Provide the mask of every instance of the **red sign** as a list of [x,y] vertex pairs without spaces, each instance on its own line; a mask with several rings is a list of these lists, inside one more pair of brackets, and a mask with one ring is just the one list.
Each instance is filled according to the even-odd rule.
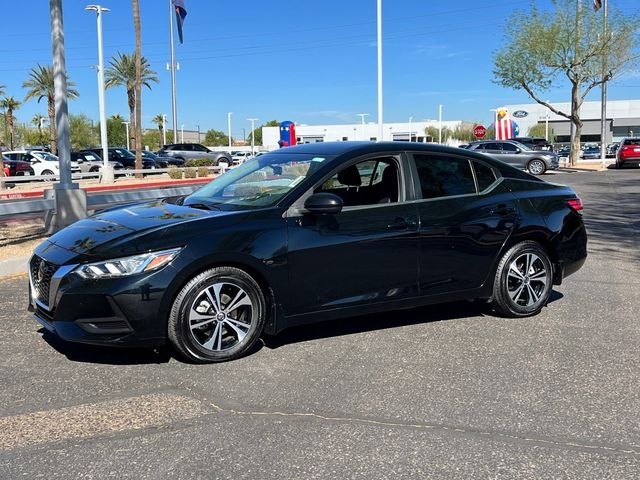
[[486,134],[486,129],[483,125],[479,124],[481,125],[476,125],[473,130],[473,133],[476,138],[479,139],[483,138]]

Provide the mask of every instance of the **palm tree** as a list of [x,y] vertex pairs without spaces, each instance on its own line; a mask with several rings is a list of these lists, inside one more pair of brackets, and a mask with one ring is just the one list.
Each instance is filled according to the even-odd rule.
[[9,141],[10,149],[13,150],[14,148],[14,119],[13,112],[19,108],[22,103],[17,100],[12,96],[10,97],[6,97],[0,102],[0,106],[5,112],[5,118],[8,129],[9,135]]
[[43,138],[42,125],[46,118],[44,115],[40,114],[35,114],[31,122],[33,125],[37,127],[39,134],[39,144],[42,145],[44,144]]
[[[54,82],[53,67],[50,65],[43,66],[39,64],[32,68],[29,74],[29,78],[21,85],[28,90],[25,101],[35,97],[39,103],[44,98],[47,98],[48,108],[50,139],[50,147],[52,152],[57,154],[57,138],[55,124],[55,113]],[[67,95],[68,99],[76,99],[79,95],[78,91],[73,88],[76,85],[67,78]]]
[[132,0],[134,27],[136,40],[135,61],[135,83],[134,87],[135,95],[135,128],[132,124],[132,128],[135,132],[135,147],[136,154],[135,164],[137,169],[142,167],[142,137],[141,114],[141,92],[143,80],[143,62],[141,40],[141,25],[139,5],[139,0]]
[[[133,144],[135,141],[135,133],[136,125],[135,108],[136,104],[135,81],[136,76],[135,67],[135,55],[123,54],[119,52],[110,62],[111,66],[106,70],[105,77],[105,87],[110,88],[117,86],[125,86],[127,91],[128,103],[130,115],[130,136]],[[150,69],[148,60],[142,57],[142,84],[151,90],[151,82],[159,83],[156,72]]]
[[152,123],[156,124],[157,125],[160,132],[160,139],[159,143],[163,144],[164,132],[164,115],[160,114],[158,114],[152,119]]

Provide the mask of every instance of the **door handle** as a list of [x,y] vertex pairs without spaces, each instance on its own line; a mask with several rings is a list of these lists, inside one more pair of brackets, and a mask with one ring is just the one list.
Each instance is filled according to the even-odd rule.
[[495,207],[495,208],[491,210],[491,214],[493,214],[501,216],[505,216],[516,213],[516,209],[514,207],[510,207],[505,204],[500,204]]
[[416,226],[417,224],[414,222],[408,221],[408,220],[404,218],[399,217],[395,219],[394,223],[387,225],[388,230],[389,229],[396,230],[405,230]]

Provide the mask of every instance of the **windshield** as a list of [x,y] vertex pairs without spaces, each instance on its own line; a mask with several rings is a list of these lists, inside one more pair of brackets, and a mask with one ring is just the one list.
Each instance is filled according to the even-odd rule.
[[46,161],[58,161],[58,157],[57,156],[47,152],[32,152],[34,156]]
[[247,162],[217,178],[193,194],[184,199],[183,205],[204,205],[210,208],[229,210],[259,208],[274,206],[282,198],[295,187],[301,183],[320,167],[322,163],[329,161],[334,156],[318,156],[311,154],[294,154],[277,152],[265,155]]
[[114,150],[117,154],[119,158],[135,158],[135,157],[132,153],[125,149],[116,148]]

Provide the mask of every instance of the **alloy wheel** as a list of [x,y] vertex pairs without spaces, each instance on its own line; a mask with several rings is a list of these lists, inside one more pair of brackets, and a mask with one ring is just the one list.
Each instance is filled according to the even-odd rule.
[[546,167],[545,166],[544,162],[543,162],[539,160],[532,160],[529,164],[528,169],[531,174],[536,175],[540,175],[544,173]]
[[510,298],[513,303],[519,306],[528,308],[536,306],[545,296],[545,292],[550,282],[550,274],[541,258],[534,253],[523,253],[512,261],[509,266],[507,277],[507,291]]
[[255,308],[251,299],[245,290],[236,284],[228,282],[219,282],[205,287],[197,293],[188,310],[188,324],[193,339],[204,349],[215,352],[227,350],[243,342],[251,327]]

